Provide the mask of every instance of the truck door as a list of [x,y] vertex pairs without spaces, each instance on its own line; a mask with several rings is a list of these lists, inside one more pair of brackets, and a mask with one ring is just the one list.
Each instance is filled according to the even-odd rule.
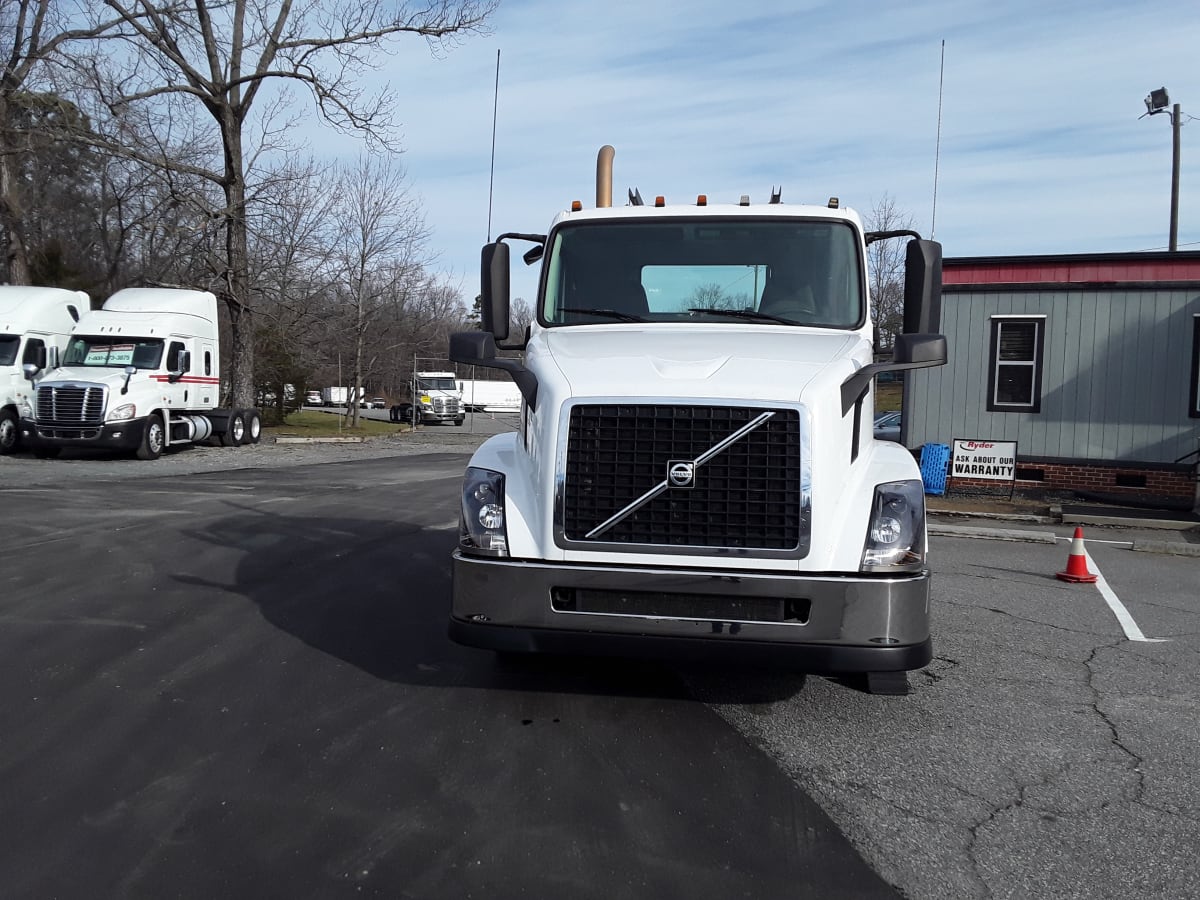
[[172,374],[171,378],[163,384],[164,396],[168,398],[167,405],[174,409],[184,409],[189,408],[196,392],[197,385],[190,376],[195,374],[189,371],[177,378],[173,375],[180,372],[185,344],[182,340],[171,338],[168,343],[165,366],[168,373]]

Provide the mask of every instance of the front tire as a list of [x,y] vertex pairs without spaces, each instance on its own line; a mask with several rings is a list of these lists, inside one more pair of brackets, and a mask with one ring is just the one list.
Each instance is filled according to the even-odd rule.
[[246,430],[246,423],[243,412],[235,409],[230,415],[226,424],[226,430],[220,437],[221,444],[226,447],[233,447],[240,446],[245,438]]
[[13,411],[5,409],[0,411],[0,455],[11,454],[17,450],[20,438],[17,417]]
[[143,460],[155,460],[160,457],[165,445],[165,431],[162,418],[157,414],[152,414],[147,419],[145,430],[140,444],[136,452],[137,458]]

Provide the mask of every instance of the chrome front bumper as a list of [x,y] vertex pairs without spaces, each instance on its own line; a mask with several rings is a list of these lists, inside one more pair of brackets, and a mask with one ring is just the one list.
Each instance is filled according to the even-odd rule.
[[933,658],[929,626],[929,572],[899,577],[816,576],[755,572],[725,572],[602,565],[550,564],[471,557],[456,551],[453,558],[453,593],[450,636],[459,643],[505,651],[614,653],[622,655],[741,659],[768,665],[787,665],[815,672],[887,672],[921,668]]

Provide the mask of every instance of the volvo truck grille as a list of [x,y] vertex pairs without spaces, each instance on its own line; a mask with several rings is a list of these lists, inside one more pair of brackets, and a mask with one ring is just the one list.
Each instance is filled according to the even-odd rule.
[[719,405],[581,404],[571,408],[559,514],[561,537],[569,543],[646,545],[650,548],[722,548],[802,554],[807,548],[808,517],[806,487],[803,483],[801,416],[796,409]]
[[36,416],[39,423],[56,424],[93,424],[102,423],[105,403],[105,388],[100,385],[44,385],[38,387],[36,395]]

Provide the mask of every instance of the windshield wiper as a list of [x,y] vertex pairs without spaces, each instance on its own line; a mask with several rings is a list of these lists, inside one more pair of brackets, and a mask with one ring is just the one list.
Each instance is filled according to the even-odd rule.
[[794,325],[798,324],[793,320],[767,313],[752,310],[730,309],[696,308],[691,308],[687,311],[694,313],[700,313],[759,321],[771,321],[787,325]]
[[622,321],[637,322],[643,322],[648,321],[640,316],[612,309],[564,308],[559,308],[559,312],[593,315],[615,319]]

